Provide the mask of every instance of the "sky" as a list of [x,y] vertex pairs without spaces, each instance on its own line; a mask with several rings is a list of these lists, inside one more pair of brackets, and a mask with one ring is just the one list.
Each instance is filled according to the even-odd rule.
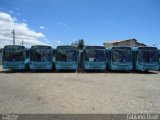
[[103,45],[103,43],[108,42],[115,40],[123,40],[130,39],[134,38],[143,43],[149,46],[156,46],[160,49],[160,0],[0,0],[0,48],[8,44],[12,44],[12,35],[11,31],[15,28],[16,36],[16,44],[20,45],[23,41],[25,46],[29,46],[39,44],[50,45],[55,48],[58,45],[70,45],[71,43],[80,39],[84,39],[86,45]]

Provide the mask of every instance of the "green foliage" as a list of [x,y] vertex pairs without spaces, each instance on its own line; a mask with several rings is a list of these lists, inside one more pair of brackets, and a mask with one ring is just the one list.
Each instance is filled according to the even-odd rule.
[[79,39],[79,40],[72,43],[71,45],[75,45],[79,50],[82,50],[84,47],[85,46],[84,39]]

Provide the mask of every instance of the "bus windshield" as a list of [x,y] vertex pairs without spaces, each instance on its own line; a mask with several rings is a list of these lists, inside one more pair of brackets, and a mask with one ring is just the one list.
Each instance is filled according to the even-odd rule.
[[37,49],[31,49],[30,52],[30,60],[33,61],[38,61],[43,62],[52,61],[52,53],[51,49],[46,48],[48,49],[39,48],[35,48]]
[[106,57],[105,50],[99,49],[86,49],[85,52],[85,59],[86,61],[95,62],[106,62]]
[[158,54],[157,50],[139,50],[138,54],[139,52],[139,61],[142,62],[158,62]]
[[112,53],[112,58],[113,62],[131,62],[132,57],[131,59],[132,56],[131,53],[131,50],[125,49],[118,49],[120,50],[117,49],[115,50],[113,50]]
[[4,57],[4,61],[24,61],[24,57],[25,59],[24,54],[24,49],[4,49],[3,55]]
[[70,49],[66,48],[68,49],[62,48],[60,49],[58,49],[56,53],[56,60],[59,61],[66,61],[64,62],[68,61],[66,62],[72,62],[77,61],[78,53],[78,51],[74,49]]

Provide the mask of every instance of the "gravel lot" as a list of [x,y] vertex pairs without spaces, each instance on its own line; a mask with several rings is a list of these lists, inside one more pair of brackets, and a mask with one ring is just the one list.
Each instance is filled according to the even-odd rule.
[[48,73],[38,72],[34,73],[26,72],[16,72],[2,71],[2,68],[0,66],[0,113],[109,113],[160,113],[160,72],[142,73],[125,73],[121,72],[107,73],[67,73],[54,73],[50,72]]

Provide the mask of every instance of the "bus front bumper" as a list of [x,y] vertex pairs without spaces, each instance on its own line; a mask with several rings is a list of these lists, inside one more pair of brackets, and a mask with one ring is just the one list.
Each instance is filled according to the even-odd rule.
[[106,70],[106,63],[104,62],[86,62],[84,66],[84,69],[87,70]]
[[159,65],[157,64],[144,63],[142,64],[143,63],[137,65],[137,70],[143,70],[141,71],[145,70],[143,71],[148,70],[159,70]]
[[55,65],[56,70],[76,70],[78,66],[77,63],[78,62],[56,62]]
[[30,69],[33,70],[52,70],[52,62],[30,62]]
[[25,70],[26,69],[25,64],[17,64],[11,63],[13,64],[3,64],[3,69],[7,69],[16,70]]
[[147,66],[143,66],[142,69],[145,70],[159,70],[159,67],[157,66],[151,66],[153,67],[149,66],[151,67]]
[[124,64],[126,65],[120,64],[112,64],[110,69],[113,70],[128,70],[126,71],[131,70],[133,70],[133,65],[129,64]]

